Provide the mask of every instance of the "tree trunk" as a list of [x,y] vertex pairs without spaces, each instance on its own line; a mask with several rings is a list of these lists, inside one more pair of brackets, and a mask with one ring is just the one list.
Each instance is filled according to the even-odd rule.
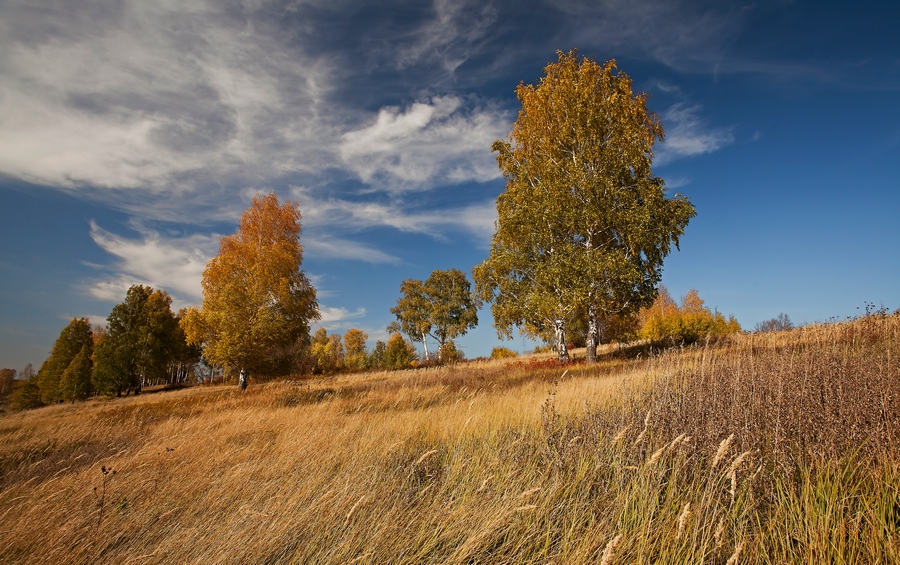
[[597,359],[597,354],[596,354],[599,337],[597,317],[597,306],[591,305],[588,310],[588,329],[586,347],[586,364],[594,364]]
[[570,361],[565,337],[564,324],[564,320],[558,318],[555,322],[555,326],[558,357],[558,362],[562,363]]
[[245,391],[248,385],[249,374],[246,370],[242,369],[239,372],[239,388],[241,392]]
[[423,334],[422,337],[424,351],[425,361],[429,361],[429,355],[427,347],[427,339],[425,334]]

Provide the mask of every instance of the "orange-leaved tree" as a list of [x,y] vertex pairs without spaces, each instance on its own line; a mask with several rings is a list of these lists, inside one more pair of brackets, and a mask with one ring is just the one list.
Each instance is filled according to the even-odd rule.
[[368,334],[357,328],[350,328],[344,336],[345,360],[345,366],[351,369],[361,369],[365,368],[368,360],[368,353],[366,347],[366,342],[368,338]]
[[697,289],[691,289],[682,299],[680,308],[671,297],[664,286],[660,285],[657,298],[651,307],[641,311],[642,327],[639,333],[643,339],[660,340],[668,339],[690,343],[697,341],[706,335],[725,335],[742,331],[740,325],[732,315],[726,319],[718,310],[711,311],[700,297]]
[[203,274],[203,301],[201,309],[193,308],[186,311],[181,322],[189,341],[203,346],[204,356],[212,363],[231,369],[271,374],[283,370],[292,350],[300,340],[308,338],[310,322],[320,319],[315,289],[301,269],[302,247],[299,240],[301,229],[301,216],[298,204],[288,201],[281,205],[275,193],[254,196],[251,207],[243,213],[238,233],[221,238],[219,254],[209,261]]

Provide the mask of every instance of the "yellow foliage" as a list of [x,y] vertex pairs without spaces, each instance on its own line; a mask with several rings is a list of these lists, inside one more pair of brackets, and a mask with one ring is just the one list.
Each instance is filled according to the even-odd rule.
[[660,284],[658,297],[651,307],[641,311],[640,315],[642,326],[639,334],[642,339],[657,340],[670,339],[692,343],[708,335],[725,335],[742,331],[740,325],[732,315],[727,319],[718,311],[711,311],[705,305],[696,289],[691,289],[682,299],[680,308],[671,297],[665,287]]
[[238,233],[221,238],[219,254],[207,263],[203,276],[203,304],[200,310],[187,312],[182,325],[190,342],[204,345],[204,355],[212,362],[226,367],[248,369],[258,372],[266,372],[303,336],[308,335],[310,321],[319,319],[315,290],[300,268],[302,258],[300,212],[296,204],[288,201],[281,206],[275,193],[254,196],[252,205],[243,215]]

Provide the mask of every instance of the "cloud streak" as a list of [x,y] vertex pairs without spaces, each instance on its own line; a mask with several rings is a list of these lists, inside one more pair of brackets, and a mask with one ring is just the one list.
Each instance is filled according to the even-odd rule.
[[91,222],[91,237],[97,245],[116,258],[115,274],[94,283],[86,290],[97,299],[120,302],[129,287],[135,284],[143,284],[166,290],[172,295],[177,307],[199,303],[202,298],[201,286],[202,274],[208,260],[215,254],[219,238],[215,235],[196,235],[179,238],[163,238],[156,232],[144,229],[139,239],[129,239],[110,232]]
[[501,111],[494,105],[475,102],[467,107],[466,100],[458,96],[446,95],[415,103],[402,110],[396,107],[385,107],[379,110],[374,122],[362,128],[344,133],[341,139],[340,152],[344,164],[365,183],[386,192],[394,193],[412,190],[424,190],[439,185],[449,185],[472,181],[483,182],[498,178],[500,174],[489,149],[493,140],[504,136],[508,130],[511,116]]
[[679,102],[671,106],[662,114],[661,119],[666,129],[666,139],[657,152],[656,164],[661,165],[680,159],[711,153],[718,150],[734,141],[734,135],[731,128],[709,126],[701,116],[699,105],[691,105],[683,102]]
[[13,33],[8,22],[0,35],[0,48],[5,54],[0,65],[0,171],[36,183],[81,190],[87,187],[136,189],[170,193],[192,188],[198,183],[216,183],[313,170],[330,164],[315,139],[336,135],[337,129],[317,118],[329,89],[328,70],[301,51],[285,49],[287,36],[252,13],[233,13],[226,4],[196,0],[165,6],[130,0],[117,5],[99,3],[110,11],[96,9],[96,18],[78,17],[96,4],[72,0],[37,11],[24,2],[5,7],[2,20],[30,27],[30,33]]

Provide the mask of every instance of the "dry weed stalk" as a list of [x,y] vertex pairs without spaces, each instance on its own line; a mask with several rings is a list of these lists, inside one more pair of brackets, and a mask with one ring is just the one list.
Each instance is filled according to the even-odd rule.
[[734,434],[732,433],[725,439],[720,443],[717,450],[711,466],[714,468],[723,460],[726,454],[729,449],[734,438]]
[[742,551],[744,547],[744,540],[741,540],[737,545],[734,552],[731,556],[726,563],[726,565],[738,565],[740,556]]
[[680,538],[684,531],[689,517],[691,513],[691,503],[687,502],[684,506],[678,520],[678,524],[677,537]]
[[611,565],[612,562],[615,556],[615,551],[617,547],[622,540],[623,534],[619,534],[608,542],[603,552],[601,560],[599,565]]

